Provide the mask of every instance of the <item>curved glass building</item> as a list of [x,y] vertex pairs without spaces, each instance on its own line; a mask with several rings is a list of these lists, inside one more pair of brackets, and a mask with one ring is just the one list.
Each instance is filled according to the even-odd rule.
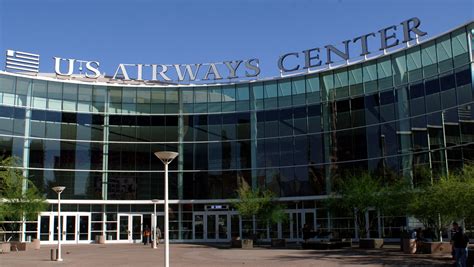
[[[0,153],[4,156],[14,155],[21,159],[25,176],[29,177],[48,198],[50,210],[42,213],[35,222],[26,223],[24,238],[38,238],[44,243],[56,241],[57,208],[56,193],[50,189],[56,185],[65,185],[62,208],[66,243],[95,242],[96,236],[106,235],[106,242],[140,242],[142,227],[151,226],[154,204],[151,199],[163,199],[164,175],[163,164],[152,154],[157,151],[169,150],[179,152],[179,157],[170,164],[170,239],[177,241],[218,242],[229,240],[234,236],[247,237],[255,233],[262,239],[284,238],[290,241],[302,239],[298,230],[307,222],[313,229],[336,231],[342,236],[357,237],[353,217],[333,210],[326,210],[321,202],[333,189],[335,183],[357,169],[378,173],[387,179],[409,178],[416,187],[423,180],[427,169],[434,178],[474,160],[474,102],[472,40],[474,24],[470,23],[434,38],[359,62],[316,72],[275,79],[231,84],[187,85],[159,85],[88,82],[0,72]],[[231,201],[236,195],[235,191],[243,180],[255,187],[271,189],[286,207],[289,219],[283,223],[268,226],[263,222],[242,219],[232,207]],[[370,231],[371,235],[398,238],[400,226],[407,226],[407,218],[401,217],[387,222],[381,217]],[[163,225],[163,201],[157,203],[159,225]],[[367,218],[377,218],[377,211],[368,212]]]

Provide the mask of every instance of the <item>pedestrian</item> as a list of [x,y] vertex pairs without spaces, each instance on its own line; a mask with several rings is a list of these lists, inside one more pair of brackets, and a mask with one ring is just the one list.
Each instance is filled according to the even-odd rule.
[[452,238],[452,246],[453,246],[455,262],[456,266],[461,267],[466,267],[466,263],[468,255],[468,249],[467,247],[469,243],[469,239],[467,235],[466,235],[461,227],[455,222],[453,224],[454,235]]
[[143,241],[144,245],[148,245],[150,242],[150,237],[151,233],[149,228],[147,224],[143,232]]
[[303,239],[305,243],[310,237],[311,232],[312,230],[308,224],[304,224],[303,229],[302,227]]
[[415,239],[416,241],[417,237],[417,229],[415,229],[411,231],[410,237],[411,239]]
[[415,237],[416,251],[416,253],[422,253],[421,249],[417,249],[420,248],[422,248],[422,244],[424,241],[424,239],[423,232],[421,227],[420,227],[415,230],[415,233],[412,234],[412,237]]
[[159,242],[161,238],[161,230],[158,225],[156,228],[155,236],[156,234],[155,239],[156,237],[156,244],[159,244]]

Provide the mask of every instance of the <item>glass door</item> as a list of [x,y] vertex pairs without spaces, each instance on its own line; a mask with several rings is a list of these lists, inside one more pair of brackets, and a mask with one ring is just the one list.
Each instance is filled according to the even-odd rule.
[[131,243],[138,243],[142,242],[142,223],[143,219],[141,214],[133,214],[135,215],[127,214],[118,214],[118,229],[119,227],[118,239],[119,241]]
[[202,213],[194,213],[193,218],[193,227],[194,239],[197,240],[204,240],[205,233],[204,224],[204,214]]
[[305,214],[303,212],[299,211],[290,211],[288,212],[287,213],[288,219],[285,221],[281,223],[282,238],[289,240],[296,241],[302,240],[302,234],[301,230],[305,222],[304,218],[303,218]]
[[217,224],[217,239],[220,240],[224,241],[230,240],[229,225],[229,219],[227,214],[218,214],[217,216],[216,214]]
[[207,238],[205,239],[211,240],[216,239],[216,215],[214,214],[207,214],[206,218],[207,220],[206,224],[207,228]]
[[50,215],[40,215],[39,235],[39,240],[47,242],[50,241],[52,233],[50,227]]
[[84,215],[78,215],[78,228],[77,226],[78,232],[77,230],[78,237],[77,239],[78,243],[90,243],[91,239],[90,231],[91,227],[90,222],[90,214],[86,214]]
[[118,224],[119,222],[119,236],[118,240],[121,241],[127,241],[129,240],[129,236],[131,236],[131,233],[129,229],[129,215],[119,215]]
[[[230,241],[230,217],[227,213],[223,213],[197,212],[199,213],[194,213],[193,218],[194,238],[195,240],[210,241]],[[236,230],[239,231],[241,227],[235,226]],[[237,224],[238,222],[238,215],[237,218]]]
[[131,222],[130,224],[132,228],[131,230],[132,232],[131,238],[132,238],[131,242],[134,243],[140,243],[142,240],[142,230],[143,232],[142,226],[142,222],[143,220],[142,215],[131,215],[130,220],[131,218]]
[[76,215],[68,215],[64,216],[60,216],[63,217],[63,240],[67,243],[76,243]]
[[[76,237],[75,233],[76,225],[76,216],[74,215],[68,215],[61,213],[61,239],[62,243],[67,244],[72,244],[76,243]],[[52,231],[52,237],[53,237],[52,241],[57,241],[58,239],[58,216],[53,214],[52,216],[54,221],[54,225]]]

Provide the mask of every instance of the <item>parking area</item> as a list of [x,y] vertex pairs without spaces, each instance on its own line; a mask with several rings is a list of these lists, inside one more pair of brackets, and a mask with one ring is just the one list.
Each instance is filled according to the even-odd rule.
[[[181,244],[172,244],[170,248],[171,255],[170,260],[170,266],[223,266],[227,267],[234,266],[269,266],[273,267],[282,266],[421,266],[449,266],[452,262],[448,256],[436,256],[423,254],[409,255],[401,253],[398,246],[387,246],[382,249],[364,250],[356,248],[349,248],[333,250],[303,250],[296,246],[288,249],[273,249],[266,247],[259,247],[252,249],[230,249],[227,244],[217,245]],[[109,244],[103,245],[92,244],[88,245],[63,245],[63,262],[50,262],[50,249],[56,246],[42,246],[40,250],[32,250],[0,254],[0,266],[125,266],[163,266],[163,258],[164,248],[163,243],[155,250],[141,244]]]

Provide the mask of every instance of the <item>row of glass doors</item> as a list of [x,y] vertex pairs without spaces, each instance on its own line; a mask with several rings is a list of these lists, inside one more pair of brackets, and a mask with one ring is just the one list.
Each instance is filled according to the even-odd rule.
[[[248,238],[253,234],[258,234],[260,239],[264,240],[272,238],[284,238],[290,241],[302,240],[301,229],[306,222],[312,227],[316,227],[316,215],[314,210],[287,210],[288,219],[283,222],[273,226],[264,225],[260,226],[258,222],[252,220],[248,221],[243,220],[236,211],[211,211],[193,212],[193,226],[192,237],[186,240],[191,240],[199,242],[227,242],[233,237],[241,237]],[[106,239],[108,243],[138,243],[142,242],[142,235],[144,227],[152,225],[150,214],[134,214],[118,213],[114,223],[102,223],[106,230]],[[62,236],[62,241],[66,244],[92,243],[95,235],[102,235],[102,230],[91,229],[91,214],[86,212],[62,212],[61,216],[62,228],[61,232]],[[51,212],[40,214],[38,232],[38,237],[42,243],[47,244],[57,242],[58,232],[57,233],[58,221],[57,213]],[[157,222],[163,233],[163,213],[157,214]]]
[[[61,239],[64,244],[92,243],[91,226],[91,217],[90,213],[64,212],[61,215]],[[113,232],[116,236],[108,238],[107,236],[108,242],[133,243],[138,243],[142,241],[143,221],[143,215],[139,214],[117,214],[117,227],[118,231]],[[40,216],[38,229],[39,229],[38,233],[40,241],[45,244],[52,243],[56,243],[58,239],[58,218],[57,213],[41,213]]]
[[[91,224],[90,213],[71,213],[65,212],[61,214],[61,240],[66,244],[90,243],[91,238],[90,233]],[[58,218],[57,214],[43,214],[40,215],[39,226],[38,225],[39,233],[38,231],[39,238],[42,243],[52,243],[58,241]]]
[[222,242],[230,240],[232,228],[230,221],[232,215],[228,212],[223,211],[221,212],[195,212],[193,216],[193,227],[194,229],[193,234],[193,239],[199,241],[209,241]]
[[228,241],[233,237],[249,237],[255,233],[259,235],[259,239],[268,240],[271,238],[284,238],[290,241],[295,241],[302,240],[301,228],[307,223],[313,229],[317,228],[316,221],[315,210],[303,210],[287,211],[288,219],[272,227],[266,225],[260,226],[254,221],[243,221],[236,211],[216,211],[195,212],[193,216],[193,238],[195,241],[212,242],[224,242]]

